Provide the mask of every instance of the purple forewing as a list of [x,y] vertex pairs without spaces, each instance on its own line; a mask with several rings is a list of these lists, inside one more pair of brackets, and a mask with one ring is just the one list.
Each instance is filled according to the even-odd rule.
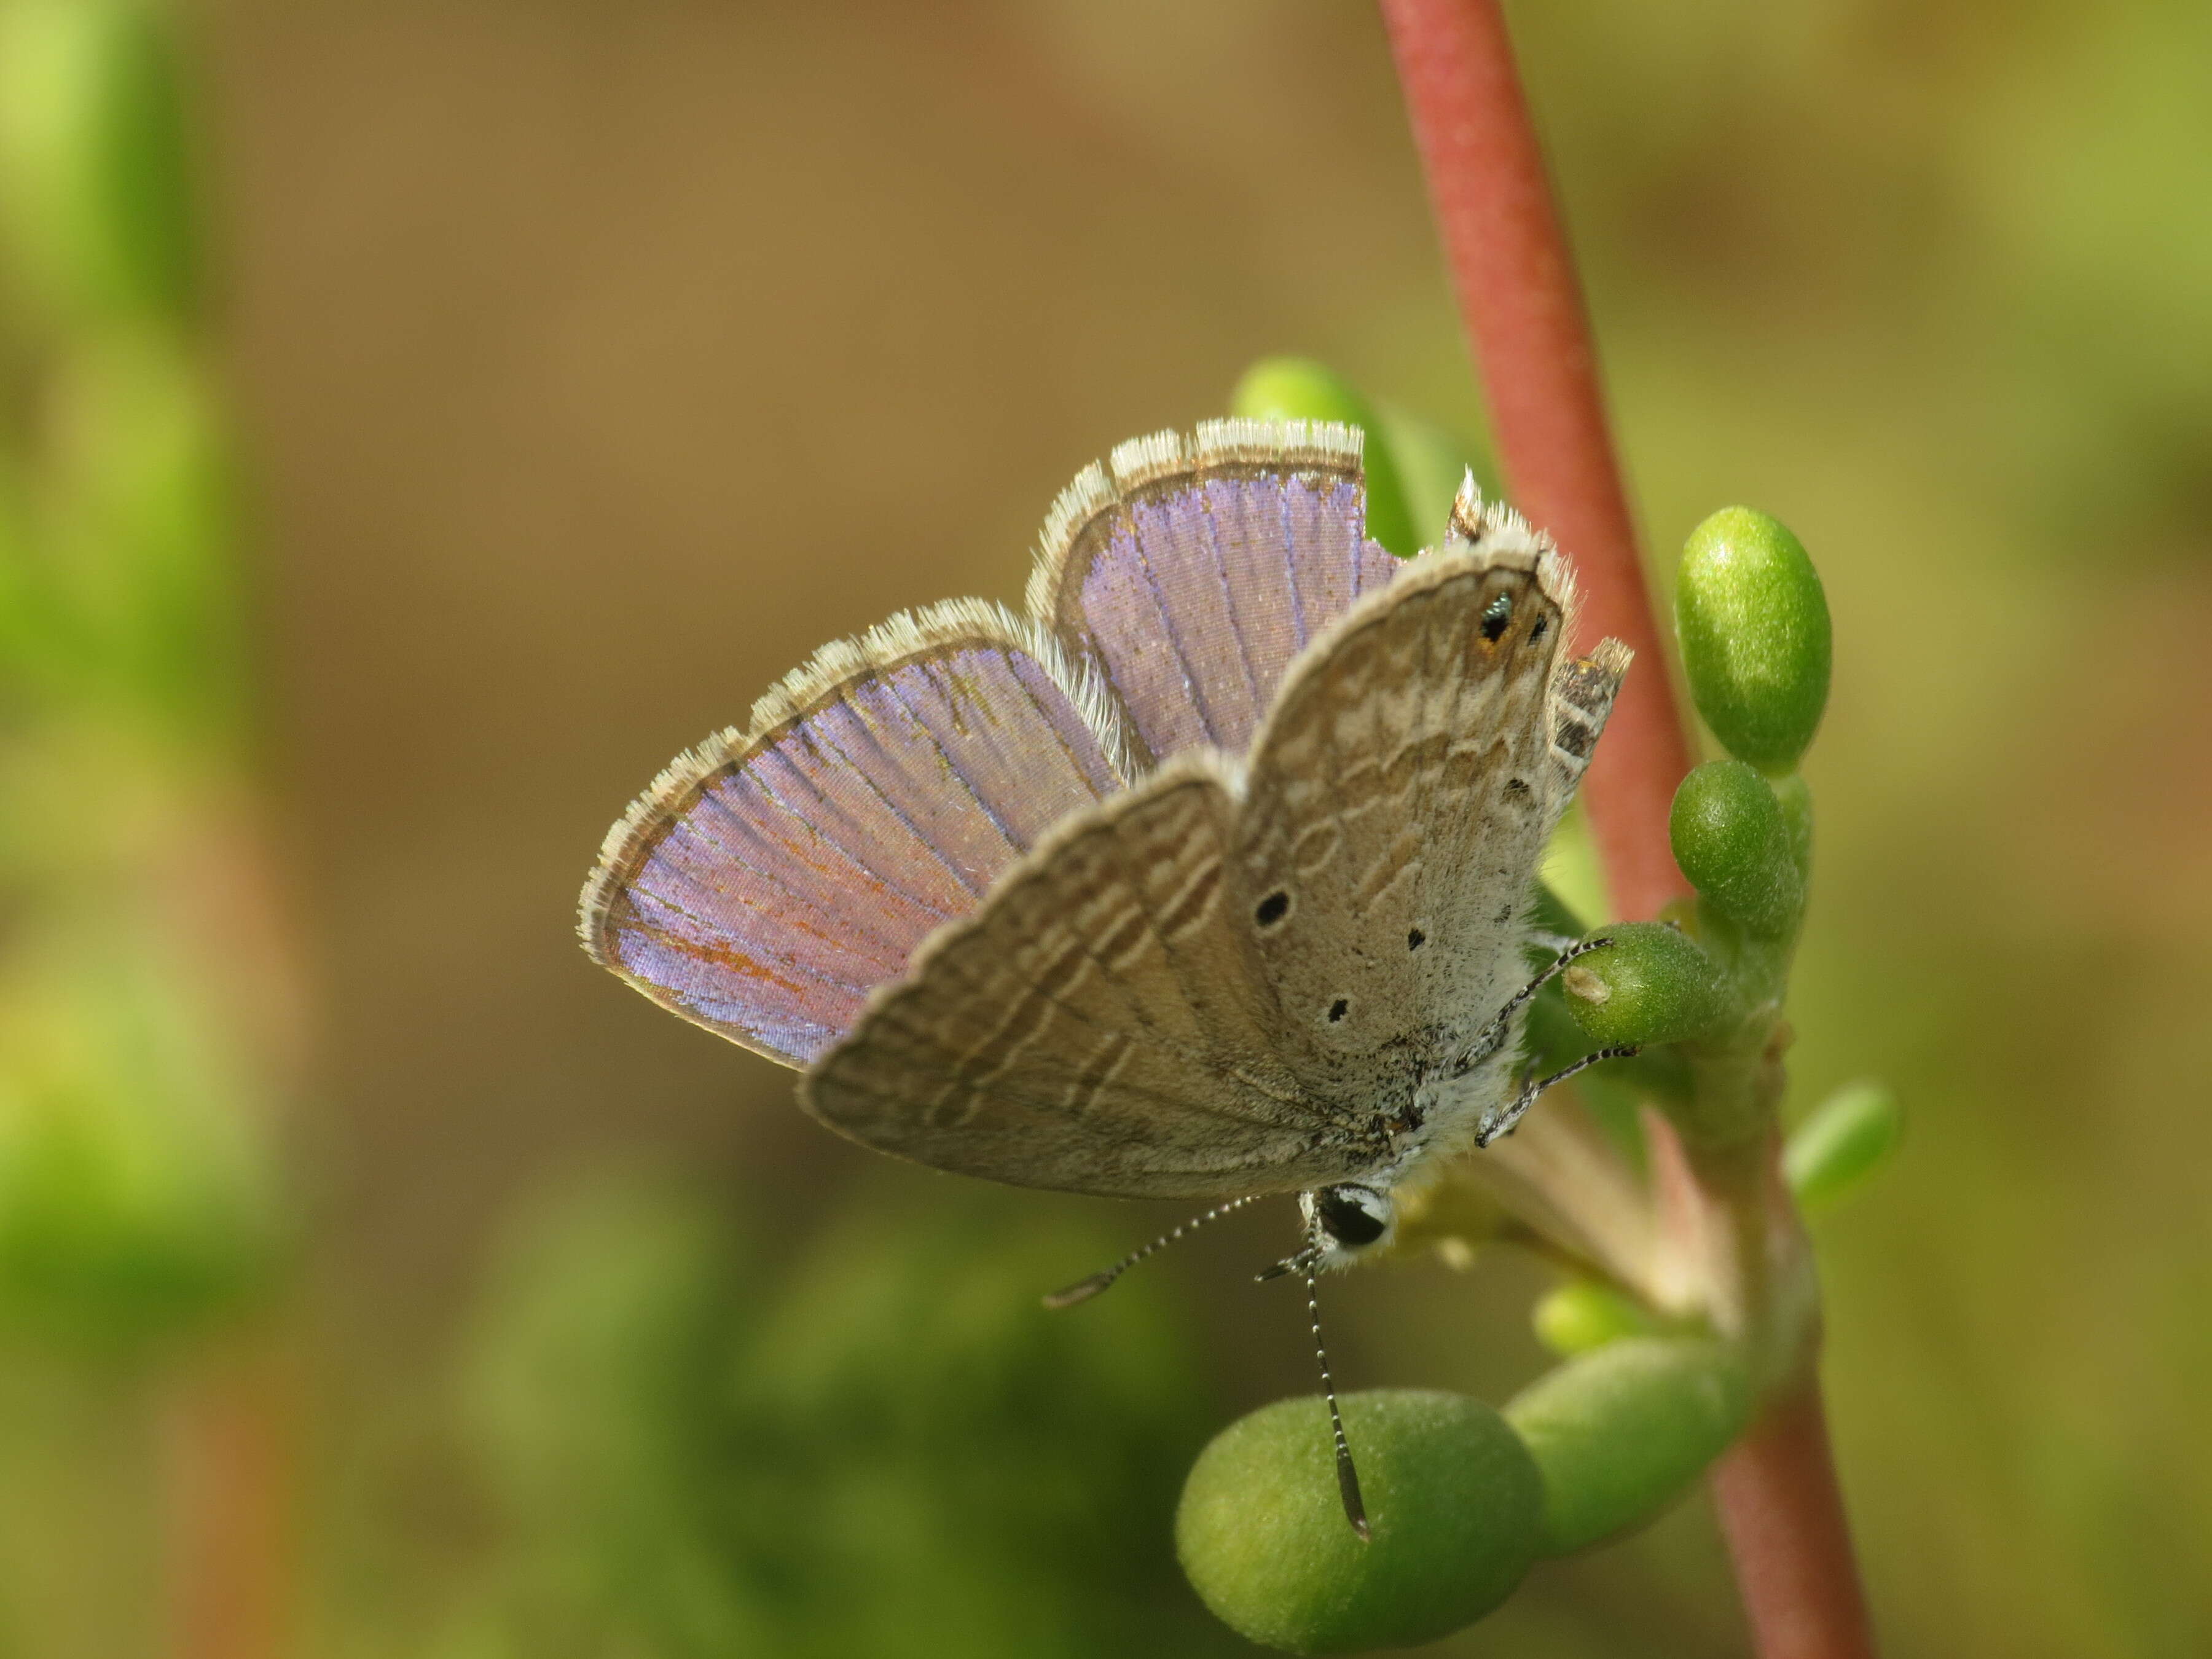
[[612,963],[662,1003],[773,1056],[802,1065],[850,1028],[872,988],[903,972],[909,953],[936,926],[970,910],[994,878],[1062,816],[1108,793],[1121,781],[1066,693],[1033,658],[1014,647],[970,644],[857,677],[784,726],[762,749],[710,775],[663,824],[609,907],[605,948]]

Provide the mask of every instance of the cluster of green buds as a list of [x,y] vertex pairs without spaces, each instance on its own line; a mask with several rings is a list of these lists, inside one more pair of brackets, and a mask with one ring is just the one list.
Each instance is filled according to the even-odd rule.
[[[1346,1652],[1432,1640],[1479,1619],[1504,1601],[1534,1563],[1620,1535],[1664,1511],[1730,1446],[1772,1393],[1814,1362],[1818,1304],[1798,1213],[1831,1205],[1879,1164],[1898,1137],[1895,1102],[1872,1085],[1846,1089],[1806,1118],[1778,1157],[1788,975],[1808,891],[1811,799],[1797,769],[1822,717],[1830,678],[1830,623],[1818,574],[1794,535],[1767,515],[1741,507],[1717,513],[1691,533],[1677,572],[1675,617],[1682,663],[1700,715],[1727,757],[1696,768],[1679,787],[1669,825],[1675,860],[1696,895],[1655,920],[1586,929],[1547,892],[1550,929],[1602,939],[1539,999],[1529,1024],[1534,1064],[1561,1064],[1599,1047],[1642,1049],[1589,1074],[1581,1103],[1548,1100],[1521,1128],[1408,1208],[1401,1249],[1440,1243],[1462,1261],[1485,1237],[1530,1241],[1569,1272],[1534,1311],[1537,1334],[1563,1360],[1500,1409],[1461,1395],[1388,1389],[1343,1399],[1373,1536],[1364,1542],[1343,1523],[1321,1400],[1279,1401],[1231,1425],[1204,1451],[1188,1479],[1176,1526],[1186,1574],[1218,1616],[1250,1638],[1293,1653]],[[1398,416],[1379,421],[1363,399],[1318,364],[1277,359],[1248,374],[1236,398],[1238,413],[1351,420],[1368,431],[1368,477],[1401,512],[1440,441]]]

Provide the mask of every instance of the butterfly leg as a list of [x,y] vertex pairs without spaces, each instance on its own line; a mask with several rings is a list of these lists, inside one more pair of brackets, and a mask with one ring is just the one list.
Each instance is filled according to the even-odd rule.
[[1544,1091],[1595,1065],[1610,1060],[1633,1056],[1640,1051],[1636,1045],[1604,1048],[1545,1078],[1533,1079],[1523,1084],[1512,1103],[1493,1120],[1480,1127],[1475,1137],[1477,1147],[1486,1147],[1495,1140],[1511,1133],[1518,1122]]
[[1490,1057],[1505,1044],[1514,1018],[1547,983],[1582,955],[1612,944],[1610,938],[1600,937],[1570,944],[1509,1000],[1479,1032],[1474,1044],[1455,1070],[1462,1074]]
[[1483,1037],[1501,1041],[1512,1019],[1546,985],[1580,957],[1613,943],[1610,937],[1599,937],[1571,943],[1512,997],[1486,1028]]

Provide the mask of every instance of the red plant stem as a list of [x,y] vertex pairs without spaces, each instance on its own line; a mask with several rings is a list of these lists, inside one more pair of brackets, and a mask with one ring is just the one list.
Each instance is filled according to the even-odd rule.
[[1492,413],[1493,432],[1516,505],[1571,556],[1583,579],[1584,635],[1618,636],[1638,655],[1582,789],[1618,915],[1644,918],[1690,890],[1673,860],[1667,827],[1674,792],[1692,762],[1608,428],[1592,341],[1571,260],[1496,0],[1382,0],[1382,5],[1462,315]]
[[291,1379],[281,1361],[249,1340],[234,1352],[225,1346],[175,1378],[167,1403],[169,1529],[167,1653],[174,1659],[276,1659],[293,1649],[290,1625],[295,1524]]
[[1711,1484],[1758,1652],[1765,1659],[1870,1659],[1874,1648],[1828,1438],[1817,1377],[1808,1374],[1802,1386],[1776,1400],[1716,1467]]
[[[1668,821],[1674,791],[1690,765],[1690,744],[1674,693],[1607,424],[1588,321],[1498,0],[1380,0],[1461,309],[1482,374],[1498,449],[1520,506],[1574,557],[1586,581],[1588,625],[1623,640],[1640,655],[1583,787],[1595,840],[1619,915],[1644,917],[1690,890],[1673,860]],[[1869,1659],[1872,1644],[1808,1346],[1802,1369],[1715,1470],[1713,1488],[1759,1653],[1765,1659]]]

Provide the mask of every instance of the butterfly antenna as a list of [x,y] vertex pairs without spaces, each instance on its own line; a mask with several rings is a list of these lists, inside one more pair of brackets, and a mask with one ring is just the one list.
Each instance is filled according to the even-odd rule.
[[1256,1194],[1229,1200],[1181,1224],[1133,1252],[1109,1267],[1042,1298],[1047,1309],[1060,1310],[1084,1302],[1109,1288],[1123,1273],[1151,1255],[1206,1224],[1240,1209],[1255,1200]]
[[1316,1353],[1331,1422],[1338,1485],[1346,1519],[1363,1542],[1370,1540],[1371,1535],[1323,1343],[1317,1292],[1317,1276],[1315,1263],[1310,1259],[1304,1273]]

